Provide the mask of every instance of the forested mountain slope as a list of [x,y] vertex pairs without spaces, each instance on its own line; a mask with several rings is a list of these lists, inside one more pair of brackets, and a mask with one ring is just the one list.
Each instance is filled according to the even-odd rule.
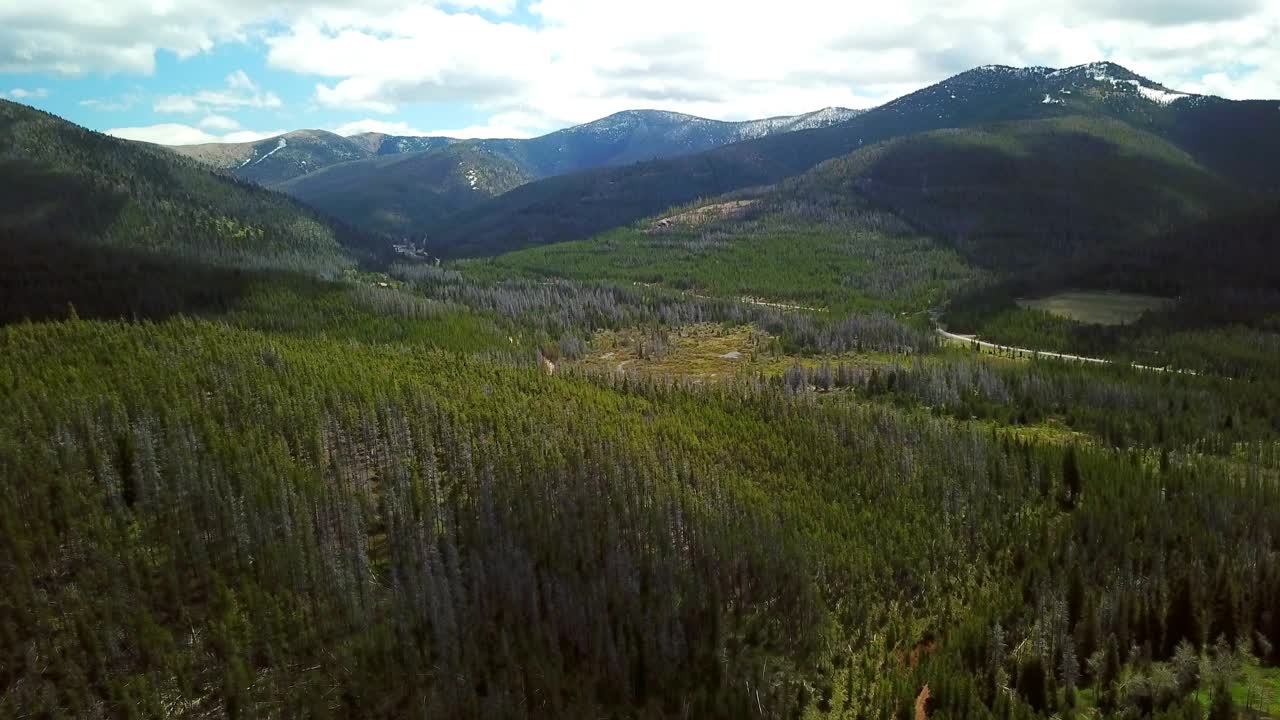
[[1160,137],[1112,119],[1074,115],[912,135],[869,146],[762,191],[746,192],[662,212],[661,216],[590,239],[531,248],[470,265],[487,271],[656,283],[729,297],[743,295],[829,306],[859,298],[913,313],[943,302],[968,281],[1053,271],[1062,275],[1149,247],[1144,239],[1171,232],[1235,204],[1242,190],[1199,165],[1190,155]]
[[148,307],[167,307],[216,301],[222,287],[236,283],[236,270],[257,269],[287,270],[332,277],[383,251],[383,240],[335,223],[287,197],[209,171],[206,167],[159,149],[97,134],[26,106],[0,100],[0,279],[4,320],[67,314],[68,301],[90,313],[94,307],[109,315],[131,315]]
[[830,208],[852,195],[894,212],[917,228],[957,249],[973,263],[1006,272],[1029,271],[1060,263],[1087,263],[1092,257],[1106,257],[1143,239],[1200,220],[1248,198],[1244,188],[1204,168],[1188,153],[1158,136],[1110,118],[1077,115],[957,130],[943,130],[901,137],[825,163],[779,190],[781,198]]
[[420,229],[535,179],[526,167],[483,145],[460,142],[435,151],[383,155],[375,158],[333,165],[276,185],[278,189],[357,226],[398,237],[415,239]]
[[453,138],[392,136],[374,133],[345,137],[324,130],[298,130],[279,136],[247,143],[215,143],[168,147],[174,152],[229,172],[237,177],[270,187],[339,163],[384,155],[418,152],[445,147],[455,142]]
[[1058,70],[991,66],[969,71],[870,111],[838,126],[763,138],[684,157],[553,178],[526,185],[459,214],[428,233],[428,245],[444,255],[485,255],[527,245],[580,238],[662,212],[666,208],[752,186],[774,183],[799,174],[821,162],[888,139],[948,128],[963,129],[1004,122],[1084,116],[1118,121],[1171,142],[1204,168],[1256,190],[1276,186],[1280,171],[1261,158],[1272,156],[1242,151],[1251,143],[1264,150],[1274,147],[1280,134],[1280,114],[1261,112],[1262,104],[1180,94],[1108,62]]

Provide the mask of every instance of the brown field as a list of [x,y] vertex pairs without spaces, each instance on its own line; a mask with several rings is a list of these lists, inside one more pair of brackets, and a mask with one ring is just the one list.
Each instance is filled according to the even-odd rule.
[[650,232],[677,226],[695,226],[718,220],[740,216],[757,200],[737,200],[699,207],[654,221],[648,230]]
[[1107,292],[1072,291],[1036,299],[1019,299],[1018,304],[1023,307],[1043,310],[1051,314],[1084,323],[1106,325],[1118,325],[1131,323],[1139,319],[1145,312],[1162,310],[1172,303],[1171,299],[1147,295]]

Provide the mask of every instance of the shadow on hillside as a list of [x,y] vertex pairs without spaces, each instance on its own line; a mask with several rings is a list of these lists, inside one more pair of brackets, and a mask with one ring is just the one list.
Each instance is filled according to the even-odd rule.
[[246,281],[241,271],[203,266],[161,254],[100,244],[90,240],[98,228],[112,227],[128,203],[125,188],[108,192],[71,173],[53,172],[25,161],[8,160],[0,164],[0,323],[66,318],[73,306],[77,315],[88,318],[160,319],[178,313],[208,312],[226,308],[245,292]]
[[230,309],[247,291],[250,275],[239,270],[204,266],[169,257],[127,249],[83,243],[54,236],[43,236],[0,228],[0,323],[68,318],[72,310],[82,318],[162,319],[175,314],[215,313]]
[[1082,266],[1142,243],[1146,239],[1198,219],[1206,209],[1229,203],[1231,186],[1200,168],[1162,155],[1167,146],[1147,147],[1137,144],[1159,142],[1142,135],[1111,137],[1113,127],[1102,123],[1096,131],[1048,127],[1010,137],[993,136],[989,142],[963,142],[952,136],[909,138],[883,154],[849,182],[857,192],[889,208],[925,232],[952,245],[973,262],[991,269],[1025,271],[1065,265]]

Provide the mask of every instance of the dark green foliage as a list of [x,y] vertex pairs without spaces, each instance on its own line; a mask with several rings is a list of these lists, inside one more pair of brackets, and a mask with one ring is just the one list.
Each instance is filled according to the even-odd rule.
[[1047,686],[1048,679],[1041,657],[1033,655],[1021,661],[1018,666],[1016,688],[1022,700],[1038,713],[1045,711],[1048,707]]
[[1000,270],[1031,271],[1077,263],[1100,253],[1110,257],[1137,241],[1200,218],[1235,201],[1236,188],[1196,164],[1192,157],[1167,141],[1116,120],[1084,116],[1069,116],[963,130],[943,130],[894,140],[827,163],[802,178],[795,192],[810,196],[857,194],[887,208],[960,251],[970,262]]
[[1280,181],[1277,177],[1274,160],[1280,153],[1280,136],[1277,132],[1276,102],[1266,100],[1229,102],[1214,98],[1174,106],[1179,112],[1171,113],[1162,132],[1197,157],[1204,165],[1222,175],[1239,179],[1249,186],[1271,192],[1280,191]]
[[1064,457],[1062,470],[1063,490],[1062,494],[1064,506],[1068,509],[1075,506],[1082,488],[1082,481],[1076,449],[1073,445],[1067,451]]
[[[1009,702],[967,678],[968,666],[1009,678],[1021,699],[1009,711],[1051,710],[1055,684],[1047,670],[1071,629],[1053,605],[1071,572],[1083,572],[1081,609],[1107,638],[1097,685],[1114,705],[1120,645],[1160,642],[1160,622],[1134,622],[1142,613],[1096,609],[1154,608],[1161,589],[1196,571],[1191,558],[1212,558],[1220,587],[1264,587],[1274,572],[1276,518],[1275,482],[1248,481],[1189,460],[1162,476],[1107,451],[1075,449],[1085,490],[1075,511],[1064,515],[1038,479],[1042,467],[1065,467],[1066,453],[1050,445],[1019,447],[976,428],[848,403],[817,403],[754,385],[694,391],[632,379],[547,378],[532,371],[433,352],[313,335],[294,337],[175,319],[159,326],[85,322],[19,326],[0,331],[0,380],[9,407],[0,441],[0,471],[14,479],[0,498],[0,562],[8,571],[0,627],[7,628],[4,707],[104,716],[109,702],[144,708],[194,702],[207,713],[274,715],[278,704],[336,715],[554,716],[596,714],[723,717],[796,715],[802,708],[908,708],[919,688],[902,657],[948,672],[931,678],[939,713]],[[1010,629],[1004,658],[971,654],[961,627],[998,618]],[[1262,596],[1231,596],[1239,622],[1262,626]],[[1233,562],[1245,546],[1269,560],[1255,564]],[[1219,618],[1219,605],[1197,600],[1196,614]],[[940,647],[910,628],[937,627]]]
[[1012,347],[1063,352],[1256,381],[1269,379],[1280,342],[1280,294],[1273,288],[1236,287],[1226,281],[1217,287],[1203,286],[1191,290],[1167,311],[1148,313],[1133,324],[1110,326],[1080,323],[1039,310],[1017,306],[1008,285],[958,299],[942,318],[949,330],[980,335],[985,340]]
[[[96,667],[107,690],[146,679],[162,697],[185,696],[181,678],[215,693],[228,712],[274,700],[294,702],[325,688],[343,689],[328,704],[374,716],[414,708],[452,708],[451,714],[561,714],[594,706],[680,707],[692,698],[700,714],[727,714],[748,701],[743,681],[774,689],[759,702],[788,706],[788,666],[811,667],[823,628],[880,612],[878,603],[832,604],[801,568],[813,552],[826,556],[841,542],[835,528],[868,533],[863,514],[819,513],[799,536],[754,505],[809,461],[784,449],[795,432],[808,433],[803,415],[765,438],[757,399],[728,399],[708,417],[703,398],[654,387],[635,396],[577,381],[552,386],[530,374],[448,357],[348,348],[334,365],[332,343],[309,344],[187,322],[158,327],[76,323],[5,333],[6,377],[18,383],[10,397],[31,412],[0,452],[6,470],[29,479],[6,494],[6,563],[22,573],[11,586],[21,647],[38,642],[36,665],[9,666],[25,680],[16,702],[43,707],[36,672],[42,657],[79,657],[80,667]],[[94,632],[154,638],[155,645],[110,652],[103,634],[65,634],[45,603],[21,596],[62,576],[54,606],[70,617],[86,617],[99,607],[113,617]],[[846,588],[872,583],[878,563],[907,563],[906,546],[888,557],[860,554],[830,566]],[[818,508],[831,494],[817,483],[778,508],[799,518],[799,504]],[[47,341],[58,342],[72,360],[37,369],[34,352]],[[622,408],[638,404],[659,414],[649,430]],[[760,450],[727,460],[745,431]],[[841,411],[829,416],[834,428],[873,420]],[[123,359],[108,372],[83,373],[106,355]],[[34,440],[62,436],[63,449],[50,456]],[[92,707],[96,686],[68,687]],[[425,684],[400,685],[403,673],[424,673]],[[551,424],[536,408],[568,408]],[[190,400],[216,384],[217,400]],[[925,424],[917,432],[950,434],[944,426]],[[842,463],[811,471],[836,478]],[[77,550],[68,558],[55,550],[69,541]],[[935,493],[929,483],[902,491]]]
[[[1094,274],[1099,282],[1111,286],[1166,296],[1192,295],[1226,287],[1238,289],[1274,289],[1280,285],[1280,272],[1272,260],[1280,239],[1280,200],[1272,197],[1236,210],[1216,214],[1202,222],[1183,225],[1151,237],[1139,246],[1119,247],[1110,262],[1085,270]],[[1235,306],[1219,309],[1219,313],[1239,313],[1243,308]],[[1202,313],[1211,309],[1206,302]]]
[[[1013,365],[985,362],[958,352],[943,359],[934,357],[889,363],[868,368],[832,363],[816,367],[793,366],[777,382],[792,388],[851,388],[866,397],[966,419],[985,420],[1012,426],[1060,425],[1088,435],[1108,446],[1160,448],[1169,451],[1226,455],[1239,451],[1240,442],[1255,443],[1274,439],[1280,414],[1280,385],[1273,381],[1242,382],[1220,378],[1158,373],[1050,361]],[[1087,484],[1074,446],[1069,446],[1058,473],[1064,482],[1054,491],[1065,512],[1076,506]],[[1184,617],[1180,627],[1191,628],[1195,621]]]
[[125,247],[79,243],[71,240],[0,228],[0,247],[5,248],[0,258],[0,323],[68,317],[73,307],[84,318],[163,318],[179,313],[197,314],[225,312],[235,305],[250,281],[250,274],[238,269],[210,266]]
[[[465,261],[457,266],[467,274],[479,277],[530,276],[654,284],[722,298],[761,298],[774,302],[798,303],[836,313],[853,310],[918,311],[941,302],[944,297],[974,281],[979,274],[952,251],[918,235],[897,217],[850,202],[844,207],[815,211],[786,196],[750,198],[747,219],[687,225],[652,223],[616,230],[592,239],[531,248],[490,259]],[[694,208],[668,210],[667,215],[698,211]]]

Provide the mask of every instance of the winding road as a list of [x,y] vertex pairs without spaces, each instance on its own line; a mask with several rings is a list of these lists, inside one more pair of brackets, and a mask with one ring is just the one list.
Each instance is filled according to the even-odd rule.
[[935,329],[939,335],[947,339],[1018,356],[1024,356],[1037,359],[1045,358],[1105,365],[1125,365],[1136,369],[1155,372],[1169,372],[1181,374],[1194,375],[1199,374],[1194,371],[1144,365],[1134,363],[1126,364],[1107,359],[1000,345],[980,340],[973,336],[956,334],[947,331],[938,325]]

